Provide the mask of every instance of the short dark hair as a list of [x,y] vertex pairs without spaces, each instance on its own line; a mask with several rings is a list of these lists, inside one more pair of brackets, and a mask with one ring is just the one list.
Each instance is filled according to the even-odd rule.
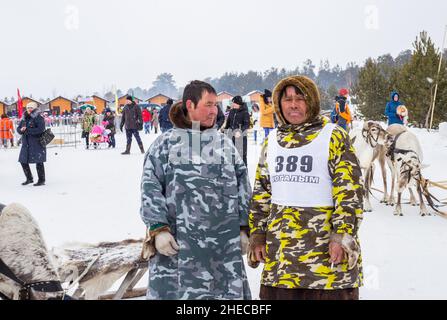
[[1,119],[7,118],[7,115],[6,114],[2,114],[1,117]]
[[194,80],[189,83],[185,88],[183,93],[182,102],[182,108],[186,115],[186,111],[187,113],[186,104],[187,100],[191,100],[196,106],[201,99],[204,91],[213,94],[217,95],[216,90],[208,83],[202,81],[196,80]]

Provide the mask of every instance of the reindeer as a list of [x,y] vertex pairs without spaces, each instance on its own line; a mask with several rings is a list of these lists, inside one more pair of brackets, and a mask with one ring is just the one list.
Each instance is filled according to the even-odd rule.
[[[19,204],[12,204],[6,207],[0,203],[0,298],[11,300],[73,299],[66,295],[60,283],[80,284],[73,297],[91,300],[99,298],[101,294],[107,291],[119,279],[127,274],[126,281],[120,288],[131,289],[144,274],[147,270],[147,257],[142,255],[143,240],[126,240],[119,242],[105,242],[97,245],[81,244],[55,248],[50,252],[48,251],[39,228],[27,209]],[[120,295],[125,294],[124,290]]]
[[[391,189],[390,196],[387,201],[387,205],[395,205],[394,215],[403,216],[401,205],[401,197],[403,190],[408,187],[410,194],[410,204],[416,207],[417,203],[412,188],[416,188],[419,196],[420,216],[429,215],[422,196],[423,192],[421,185],[422,177],[421,173],[423,157],[422,148],[416,136],[401,125],[396,124],[391,126],[386,130],[393,138],[386,140],[386,153],[382,150],[379,157],[383,159],[386,157],[387,163],[391,171]],[[394,197],[396,186],[397,182],[397,203]]]
[[0,205],[0,296],[2,299],[15,300],[33,300],[64,299],[65,295],[61,285],[60,279],[57,271],[53,264],[39,228],[29,212],[26,208],[18,204],[11,204],[7,206]]
[[389,134],[382,128],[378,122],[368,121],[364,123],[362,128],[351,131],[350,135],[362,172],[364,179],[364,212],[372,212],[372,207],[369,198],[370,190],[373,178],[374,168],[374,160],[379,160],[385,192],[384,191],[384,196],[381,202],[385,202],[388,197],[387,191],[387,179],[385,165],[385,158],[380,156],[385,148],[385,143],[390,139]]

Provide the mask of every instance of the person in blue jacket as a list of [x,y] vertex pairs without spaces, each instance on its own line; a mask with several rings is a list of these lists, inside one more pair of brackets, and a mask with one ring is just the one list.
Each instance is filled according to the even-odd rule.
[[388,119],[388,125],[397,124],[404,124],[403,119],[404,118],[397,114],[397,108],[402,105],[403,105],[399,99],[400,99],[398,92],[395,91],[391,93],[391,101],[388,102],[386,106],[385,113]]
[[159,122],[160,128],[162,132],[165,132],[173,128],[173,125],[169,117],[170,110],[173,104],[173,100],[172,99],[168,99],[165,106],[160,110],[159,117]]

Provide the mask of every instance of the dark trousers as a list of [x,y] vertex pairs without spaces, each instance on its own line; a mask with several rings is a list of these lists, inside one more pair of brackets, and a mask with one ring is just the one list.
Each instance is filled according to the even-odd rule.
[[89,132],[84,132],[85,141],[86,143],[86,147],[90,146],[89,145]]
[[12,148],[13,146],[14,148],[14,139],[4,139],[0,139],[0,142],[3,140],[3,145],[6,149],[7,147],[7,141],[9,140]]
[[339,118],[337,122],[337,126],[338,125],[347,131],[348,129],[347,125],[347,121],[343,118],[339,116]]
[[149,134],[151,130],[151,122],[149,121],[150,122],[145,122],[144,125],[145,134]]
[[[44,163],[37,163],[36,166],[38,177],[39,180],[37,181],[44,182],[45,182],[45,172]],[[29,181],[33,181],[33,175],[32,175],[30,167],[28,163],[21,163],[21,165],[27,180]]]
[[[237,149],[246,166],[247,166],[247,152],[248,140],[246,135],[242,136],[244,137],[237,138],[237,144],[236,142],[236,138],[234,137],[232,138],[233,142]],[[241,138],[242,140],[242,141],[240,140]]]
[[109,145],[113,147],[114,149],[116,145],[115,137],[115,134],[111,134],[113,133],[109,134]]
[[260,292],[260,299],[263,300],[359,300],[359,289],[357,288],[336,290],[304,289],[288,289],[278,288],[261,285]]
[[138,144],[139,145],[143,144],[142,143],[139,133],[140,132],[136,129],[126,129],[127,144],[130,145],[131,145],[132,141],[132,136],[134,136]]

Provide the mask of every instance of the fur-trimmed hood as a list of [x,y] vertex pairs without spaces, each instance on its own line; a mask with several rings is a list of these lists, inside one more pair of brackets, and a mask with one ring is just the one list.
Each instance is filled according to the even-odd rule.
[[273,104],[278,121],[280,125],[287,124],[280,107],[280,94],[283,89],[288,86],[292,85],[297,87],[304,94],[308,108],[308,116],[306,121],[313,121],[319,115],[320,111],[320,96],[319,91],[314,81],[304,76],[291,76],[286,78],[285,78],[278,82],[273,91]]
[[192,127],[192,123],[186,115],[184,114],[181,100],[173,105],[172,106],[169,111],[169,117],[173,125],[178,128],[185,129],[189,128],[190,129]]

